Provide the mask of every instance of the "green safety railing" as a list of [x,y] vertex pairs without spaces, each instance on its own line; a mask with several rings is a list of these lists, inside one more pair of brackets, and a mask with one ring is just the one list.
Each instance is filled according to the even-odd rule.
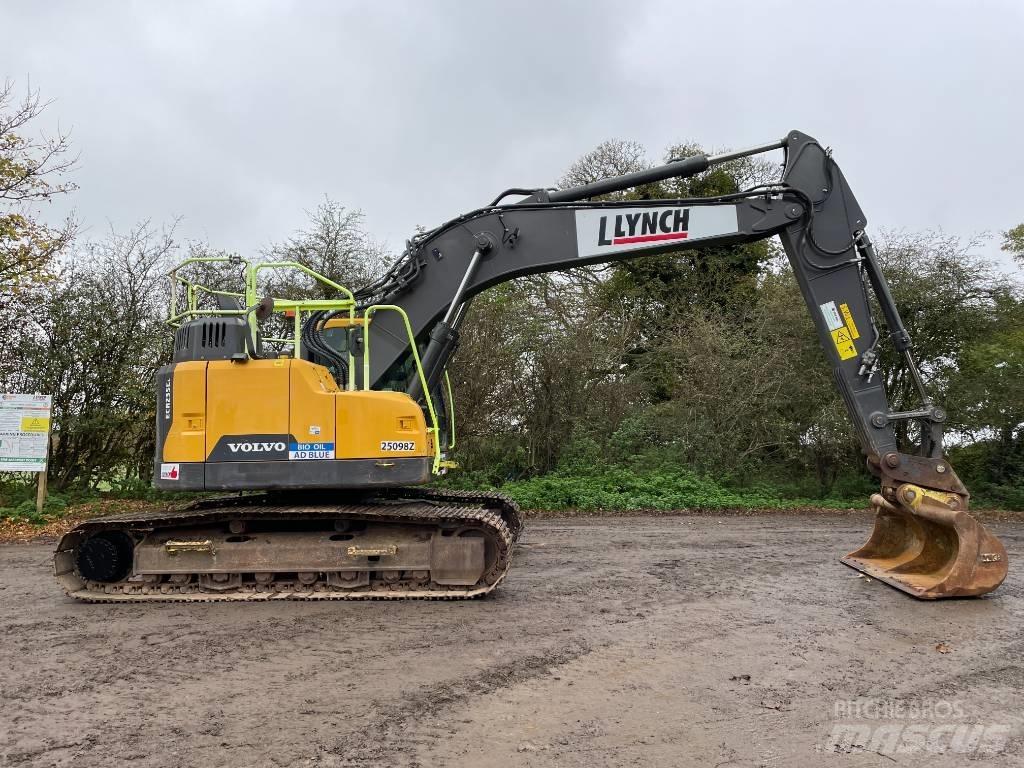
[[[395,312],[399,314],[405,327],[409,341],[411,353],[416,366],[416,372],[422,388],[431,423],[428,431],[433,433],[434,457],[432,472],[437,475],[441,466],[440,432],[436,413],[430,393],[412,327],[407,314],[399,305],[382,304],[368,307],[364,312],[363,317],[364,329],[368,331],[369,323],[374,313],[382,310]],[[363,372],[363,378],[364,390],[369,390],[370,372],[370,334],[364,331]]]
[[[265,337],[267,342],[293,345],[293,358],[301,358],[301,338],[302,314],[317,311],[347,311],[351,322],[356,323],[355,297],[349,289],[297,262],[292,261],[252,263],[238,257],[192,257],[185,260],[168,273],[171,283],[168,323],[174,327],[197,316],[245,316],[255,334],[257,321],[251,310],[259,300],[257,282],[260,271],[271,269],[294,269],[344,295],[342,299],[316,299],[294,300],[273,298],[273,311],[282,313],[293,312],[293,334],[291,338]],[[242,266],[244,271],[244,292],[213,289],[199,284],[178,273],[186,266],[198,263],[225,263]],[[201,294],[225,296],[242,300],[244,307],[239,309],[211,309],[198,307]],[[179,285],[185,289],[185,308],[179,312],[177,305]],[[355,389],[354,378],[350,376],[346,388],[351,391]],[[353,370],[355,365],[354,356],[349,352],[349,370]]]

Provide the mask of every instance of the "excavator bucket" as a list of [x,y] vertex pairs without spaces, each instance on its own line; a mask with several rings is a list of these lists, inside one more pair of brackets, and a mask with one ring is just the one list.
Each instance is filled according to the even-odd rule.
[[977,596],[992,591],[1002,583],[1007,574],[1007,555],[1002,543],[969,514],[959,508],[965,501],[958,495],[928,490],[912,484],[902,484],[896,491],[896,503],[891,503],[877,493],[871,499],[876,512],[875,527],[866,545],[840,559],[844,564],[920,599]]

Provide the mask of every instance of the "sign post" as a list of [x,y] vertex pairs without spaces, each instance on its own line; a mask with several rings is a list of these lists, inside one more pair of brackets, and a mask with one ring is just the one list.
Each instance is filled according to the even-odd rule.
[[37,474],[37,486],[36,505],[37,513],[41,515],[46,496],[46,479],[51,420],[51,395],[0,394],[0,472],[32,472]]
[[47,489],[47,474],[46,470],[41,472],[37,473],[37,482],[36,509],[37,515],[42,515],[43,509],[45,504]]

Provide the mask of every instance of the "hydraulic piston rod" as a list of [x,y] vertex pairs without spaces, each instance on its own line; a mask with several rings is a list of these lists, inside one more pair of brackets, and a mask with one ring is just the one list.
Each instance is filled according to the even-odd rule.
[[762,153],[781,148],[786,144],[782,139],[740,150],[709,156],[701,154],[677,160],[649,169],[626,174],[569,189],[553,191],[549,193],[548,200],[553,203],[578,201],[667,179],[689,177],[705,171],[710,167],[736,159]]

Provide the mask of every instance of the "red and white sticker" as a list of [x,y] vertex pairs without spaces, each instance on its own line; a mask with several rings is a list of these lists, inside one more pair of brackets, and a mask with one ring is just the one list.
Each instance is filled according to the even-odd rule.
[[178,480],[180,475],[179,463],[162,463],[160,476],[162,480]]
[[736,205],[715,205],[711,206],[691,206],[580,209],[576,211],[578,257],[583,258],[634,250],[640,250],[671,246],[683,242],[730,235],[738,232],[738,215]]

